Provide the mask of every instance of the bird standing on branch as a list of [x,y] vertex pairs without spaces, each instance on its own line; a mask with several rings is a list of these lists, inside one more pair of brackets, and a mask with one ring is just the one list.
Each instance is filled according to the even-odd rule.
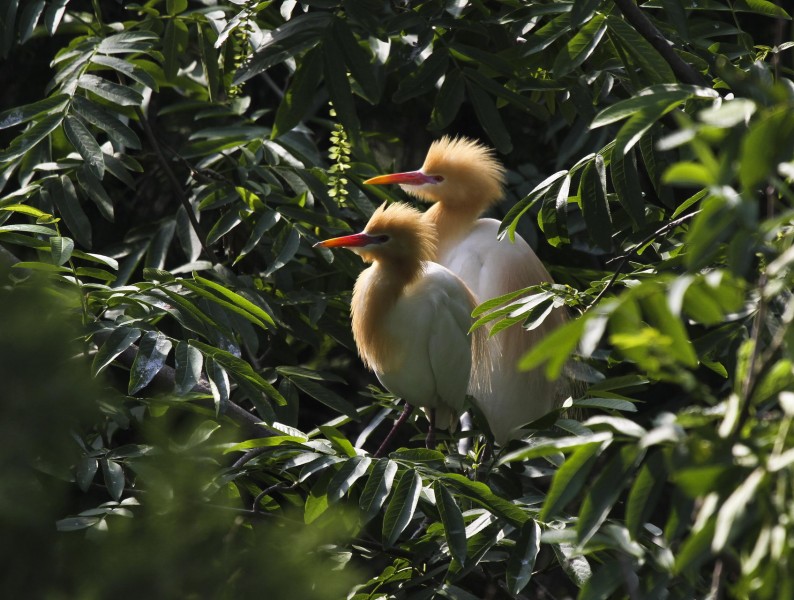
[[[408,193],[433,204],[424,214],[423,220],[436,226],[439,239],[434,259],[460,277],[471,290],[479,302],[553,280],[527,242],[517,234],[514,242],[498,237],[500,222],[490,218],[479,218],[489,207],[502,199],[506,171],[489,147],[471,139],[443,137],[432,144],[420,170],[379,176],[363,182],[367,184],[398,184]],[[521,373],[516,367],[520,357],[567,318],[564,309],[552,310],[538,328],[528,331],[520,327],[509,327],[488,340],[492,368],[489,373],[478,372],[490,378],[490,385],[481,387],[487,390],[478,402],[497,443],[503,444],[520,434],[520,427],[542,416],[559,405],[562,396],[561,385],[547,380],[541,369]]]
[[[396,429],[415,406],[427,407],[430,424],[427,444],[432,447],[434,420],[442,428],[454,428],[462,411],[471,379],[481,386],[487,385],[487,374],[471,378],[472,365],[487,365],[485,331],[479,330],[470,335],[471,313],[477,302],[462,280],[447,269],[431,261],[436,252],[434,227],[419,211],[401,202],[389,206],[383,205],[374,212],[363,232],[319,242],[320,247],[347,247],[372,264],[360,274],[354,287],[351,305],[353,335],[361,358],[389,391],[406,402],[405,411],[377,453],[381,453]],[[471,393],[480,394],[485,391],[478,388]]]

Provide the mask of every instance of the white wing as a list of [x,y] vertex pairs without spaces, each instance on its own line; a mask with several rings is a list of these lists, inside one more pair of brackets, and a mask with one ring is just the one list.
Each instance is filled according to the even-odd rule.
[[[566,320],[565,311],[559,309],[552,312],[540,327],[532,331],[525,331],[519,326],[513,326],[499,333],[488,341],[492,366],[490,377],[490,391],[480,393],[479,404],[498,443],[503,444],[512,437],[520,426],[544,415],[559,403],[560,387],[554,382],[549,382],[541,370],[520,373],[515,368],[520,357],[551,331]],[[466,283],[480,302],[529,286],[552,280],[546,269],[526,242],[518,234],[513,244],[507,239],[497,240],[499,222],[493,219],[480,219],[466,236],[443,254],[440,261]]]
[[392,392],[414,405],[430,408],[447,409],[439,418],[438,426],[448,426],[447,417],[451,414],[457,415],[463,410],[472,362],[470,340],[467,333],[471,323],[470,315],[473,304],[463,283],[448,270],[434,263],[426,263],[424,276],[406,290],[388,316],[389,335],[399,353],[399,368],[393,372],[377,374],[382,383]]

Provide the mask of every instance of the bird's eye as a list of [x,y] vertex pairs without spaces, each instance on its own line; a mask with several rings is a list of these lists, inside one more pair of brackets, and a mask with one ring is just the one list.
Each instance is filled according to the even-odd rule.
[[436,183],[440,183],[444,181],[444,177],[439,175],[434,175],[430,178]]
[[374,241],[377,243],[384,243],[390,240],[389,236],[384,234],[385,235],[380,235],[376,236]]

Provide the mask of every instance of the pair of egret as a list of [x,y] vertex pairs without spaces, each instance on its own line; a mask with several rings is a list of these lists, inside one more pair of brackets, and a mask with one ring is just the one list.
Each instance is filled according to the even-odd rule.
[[484,327],[469,334],[472,309],[482,301],[552,279],[532,249],[519,235],[514,242],[497,239],[499,221],[479,217],[488,207],[502,199],[505,171],[490,148],[470,139],[445,137],[433,143],[420,170],[373,177],[365,184],[399,184],[408,193],[433,204],[424,214],[401,202],[378,207],[361,233],[319,242],[320,247],[348,247],[373,264],[361,273],[355,284],[351,306],[353,334],[361,358],[389,391],[405,400],[407,407],[414,405],[428,408],[433,432],[433,412],[440,427],[454,427],[468,391],[476,400],[497,443],[503,444],[516,435],[521,426],[549,412],[556,404],[556,385],[537,370],[522,373],[515,368],[520,356],[566,318],[562,310],[554,310],[538,328],[532,331],[512,326],[489,338]]

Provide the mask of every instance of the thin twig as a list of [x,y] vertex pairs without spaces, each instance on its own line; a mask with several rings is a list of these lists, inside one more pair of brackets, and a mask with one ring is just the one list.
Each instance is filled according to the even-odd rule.
[[684,61],[675,51],[672,45],[646,16],[633,0],[614,0],[616,4],[627,21],[654,47],[670,66],[676,76],[680,81],[694,85],[710,86],[708,80],[689,64]]
[[584,312],[588,311],[597,305],[610,288],[615,284],[622,270],[628,261],[638,250],[654,240],[657,237],[677,227],[693,217],[701,211],[698,210],[678,218],[670,222],[658,229],[638,243],[625,254],[620,257],[620,261],[617,266],[613,275],[605,286],[587,308]]
[[253,501],[251,510],[255,513],[261,512],[259,508],[259,503],[263,497],[271,495],[274,491],[279,490],[287,491],[296,488],[300,481],[296,481],[290,484],[286,482],[281,482],[270,486],[261,491],[255,498]]
[[207,258],[214,264],[218,264],[221,262],[212,250],[205,244],[206,236],[180,183],[167,160],[147,118],[140,107],[136,107],[136,113],[142,125],[147,138],[153,149],[170,183],[174,193],[185,210],[192,227],[196,234],[202,249]]

